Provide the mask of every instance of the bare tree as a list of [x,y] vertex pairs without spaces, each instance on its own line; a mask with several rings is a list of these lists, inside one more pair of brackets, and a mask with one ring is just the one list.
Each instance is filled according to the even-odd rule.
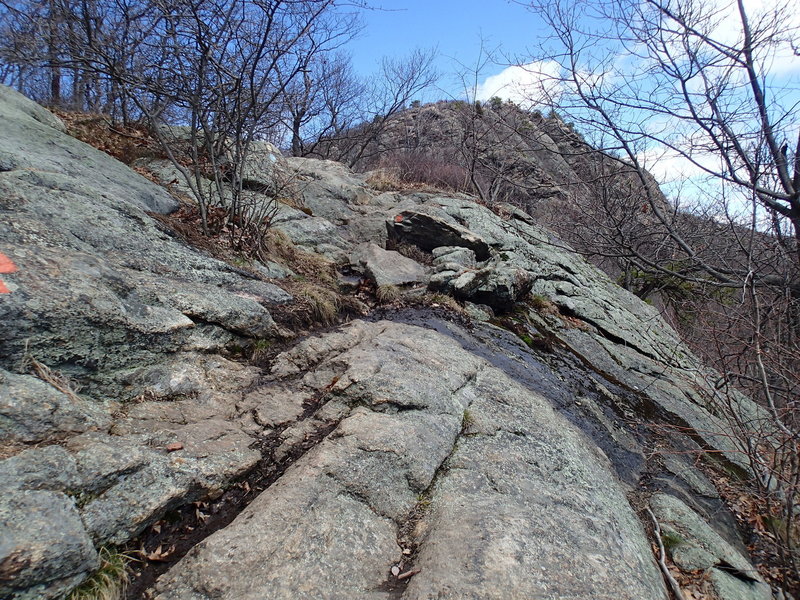
[[412,100],[434,84],[439,76],[434,66],[435,50],[414,49],[408,56],[400,58],[386,58],[382,60],[380,73],[369,79],[361,96],[352,95],[350,101],[358,103],[358,118],[346,128],[332,128],[320,140],[308,154],[344,162],[353,167],[368,163],[387,150],[376,143],[393,117],[407,107]]
[[367,86],[354,74],[350,57],[341,51],[333,54],[321,54],[314,56],[311,62],[285,91],[286,126],[291,132],[291,147],[293,156],[313,155],[322,140],[340,137],[349,129],[358,124],[362,114],[361,104],[366,96]]
[[[796,57],[797,9],[793,3],[775,3],[757,13],[748,11],[743,0],[718,4],[705,0],[543,0],[526,3],[550,26],[553,36],[542,44],[539,54],[523,62],[538,74],[553,106],[587,136],[616,166],[603,162],[606,173],[599,173],[593,199],[601,251],[629,263],[637,275],[643,296],[666,282],[692,294],[711,289],[726,297],[703,297],[702,324],[692,342],[722,371],[717,402],[753,467],[755,488],[784,526],[774,531],[789,572],[796,581],[796,549],[800,427],[797,397],[800,350],[800,130],[798,89],[774,70],[775,63]],[[646,171],[664,161],[684,164],[692,177],[667,203]],[[758,423],[738,411],[734,389],[745,390],[762,403],[771,419]],[[638,181],[627,196],[619,186],[608,186],[606,172],[617,177],[622,172]],[[688,198],[703,214],[682,212]],[[647,219],[633,218],[639,207],[645,207]]]
[[613,0],[605,2],[566,2],[558,0],[532,3],[532,7],[550,26],[554,34],[531,65],[549,66],[557,62],[560,74],[554,86],[551,68],[538,71],[557,109],[605,151],[612,151],[638,174],[654,215],[688,259],[718,282],[737,285],[747,279],[766,284],[782,284],[790,273],[771,270],[759,272],[705,260],[672,225],[646,180],[646,168],[658,160],[679,158],[697,172],[714,178],[716,185],[705,185],[696,191],[716,195],[716,199],[755,201],[758,205],[757,217],[767,217],[797,266],[797,240],[800,215],[800,140],[797,136],[796,97],[768,85],[770,65],[785,49],[795,30],[784,24],[792,6],[777,6],[757,16],[748,15],[741,0],[731,11],[700,0],[692,2]]

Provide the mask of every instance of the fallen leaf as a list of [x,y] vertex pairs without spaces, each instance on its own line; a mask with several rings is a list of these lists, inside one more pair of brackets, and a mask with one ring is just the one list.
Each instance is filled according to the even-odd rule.
[[180,442],[173,442],[166,446],[166,450],[169,452],[172,452],[180,450],[184,447],[182,443]]
[[165,550],[163,549],[163,545],[159,545],[155,550],[147,554],[146,557],[148,560],[156,562],[164,562],[168,560],[175,550],[175,546],[171,546]]
[[397,577],[400,573],[400,569],[398,566],[394,566],[391,568],[391,572],[393,576]]

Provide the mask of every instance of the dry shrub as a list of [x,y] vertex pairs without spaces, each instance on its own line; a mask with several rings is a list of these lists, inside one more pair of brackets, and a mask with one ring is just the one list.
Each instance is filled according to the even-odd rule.
[[371,171],[366,179],[365,183],[374,189],[381,192],[390,191],[399,191],[405,189],[405,186],[395,171],[385,168],[381,168],[376,170]]
[[471,188],[468,172],[465,168],[453,162],[420,152],[405,151],[387,154],[382,157],[379,172],[387,172],[386,182],[396,181],[400,186],[392,189],[414,189],[414,186],[431,186],[433,191],[442,190],[456,192],[471,193]]

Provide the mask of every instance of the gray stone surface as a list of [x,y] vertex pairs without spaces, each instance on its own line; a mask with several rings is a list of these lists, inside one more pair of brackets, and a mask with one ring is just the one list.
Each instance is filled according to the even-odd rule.
[[98,566],[97,554],[83,527],[80,517],[72,501],[64,494],[47,491],[4,491],[0,498],[0,597],[16,600],[24,600],[60,598]]
[[74,395],[68,395],[49,384],[33,376],[16,374],[0,368],[0,439],[7,441],[32,442],[56,439],[93,429],[102,429],[110,426],[111,418],[103,408],[91,402]]
[[305,207],[309,209],[314,216],[322,217],[337,225],[344,225],[360,216],[359,206],[367,205],[373,194],[364,183],[365,176],[355,173],[344,165],[336,162],[295,157],[287,158],[288,165],[295,172],[295,188],[299,190]]
[[[19,271],[3,277],[11,292],[0,301],[0,318],[4,326],[0,341],[0,367],[15,372],[26,349],[35,359],[82,381],[88,394],[114,397],[122,392],[113,373],[136,365],[153,364],[178,351],[219,351],[243,337],[268,337],[277,333],[269,308],[292,300],[283,290],[185,245],[142,210],[166,210],[176,204],[164,190],[102,153],[55,130],[39,106],[6,89],[0,97],[0,115],[3,119],[2,156],[14,158],[15,166],[0,171],[0,250],[15,262]],[[51,392],[41,395],[25,392],[23,405],[34,412],[53,406],[52,418],[30,419],[23,425],[15,416],[20,400],[3,399],[7,428],[15,428],[17,437],[29,441],[49,430],[82,431],[95,425],[97,410],[71,405]],[[141,391],[129,388],[123,391],[135,397]]]
[[[648,449],[716,449],[732,464],[742,461],[707,382],[714,380],[652,308],[622,290],[514,207],[497,205],[494,213],[468,198],[409,191],[379,193],[362,176],[334,162],[281,158],[267,145],[250,166],[250,181],[285,190],[295,207],[281,202],[272,224],[300,247],[343,263],[359,247],[390,285],[421,267],[381,249],[389,235],[432,252],[435,288],[462,299],[474,320],[461,327],[439,307],[386,311],[391,321],[353,322],[336,330],[312,334],[275,356],[261,351],[260,368],[248,361],[247,350],[279,334],[272,308],[292,303],[292,296],[266,280],[292,275],[267,261],[260,277],[189,248],[140,208],[153,205],[152,189],[60,134],[59,120],[23,98],[0,87],[0,115],[12,134],[1,142],[0,203],[0,250],[20,267],[2,278],[11,291],[0,299],[0,448],[7,459],[0,461],[0,597],[13,592],[15,600],[62,597],[96,565],[96,547],[127,542],[171,509],[218,493],[251,469],[280,476],[229,525],[208,537],[161,578],[155,591],[164,600],[296,598],[666,598],[647,536],[632,507],[661,485],[682,498],[656,494],[652,504],[665,528],[673,527],[687,542],[675,549],[677,566],[707,569],[723,600],[760,599],[765,586],[751,586],[717,568],[721,559],[747,574],[754,571],[710,482],[689,462],[655,458]],[[76,397],[20,371],[25,352],[84,386]],[[84,164],[47,165],[64,148],[82,158]],[[758,420],[758,408],[739,398],[746,419]],[[400,582],[393,570],[417,573]],[[104,177],[118,177],[119,185],[103,185]],[[27,155],[50,146],[55,154]]]
[[61,446],[55,445],[30,449],[8,459],[0,461],[0,489],[8,491],[16,488],[26,490],[49,490],[58,491],[79,490],[82,482],[82,477],[78,474],[77,465],[74,457]]
[[529,392],[446,336],[413,326],[384,322],[370,324],[357,322],[340,331],[311,339],[276,359],[272,374],[277,382],[305,371],[301,385],[318,389],[331,380],[330,394],[350,405],[351,411],[323,441],[297,462],[230,525],[207,539],[158,581],[159,600],[194,598],[394,598],[382,589],[393,565],[403,561],[403,527],[422,505],[431,504],[414,532],[419,572],[413,579],[403,598],[486,597],[662,598],[666,597],[643,531],[605,459],[541,397]]
[[386,250],[373,243],[366,243],[356,247],[349,257],[352,266],[356,269],[364,272],[378,287],[390,285],[399,286],[427,282],[428,277],[425,269],[421,264],[394,251]]
[[[726,541],[699,515],[680,500],[673,496],[665,494],[657,494],[650,500],[652,510],[661,525],[662,534],[670,537],[673,542],[670,552],[673,561],[680,568],[686,571],[708,571],[715,590],[722,600],[769,600],[772,596],[769,586],[765,584],[748,559]],[[733,569],[739,574],[739,578],[731,576],[725,569]],[[742,581],[742,576],[751,580],[750,582]]]
[[176,209],[179,204],[163,188],[149,181],[108,155],[65,134],[60,120],[23,96],[3,85],[0,89],[0,121],[3,125],[3,135],[0,141],[0,172],[31,171],[59,174],[81,182],[82,187],[94,195],[112,195],[141,209],[165,214]]

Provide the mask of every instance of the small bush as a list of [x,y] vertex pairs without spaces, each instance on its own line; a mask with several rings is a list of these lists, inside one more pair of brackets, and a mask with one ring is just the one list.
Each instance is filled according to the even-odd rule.
[[[441,190],[470,193],[471,187],[467,170],[452,161],[444,160],[435,156],[418,152],[406,151],[387,154],[381,158],[380,169],[377,173],[384,173],[384,185],[389,187],[383,191],[393,190],[414,189],[425,192],[424,186],[430,186],[432,191]],[[376,180],[381,183],[380,179]]]

